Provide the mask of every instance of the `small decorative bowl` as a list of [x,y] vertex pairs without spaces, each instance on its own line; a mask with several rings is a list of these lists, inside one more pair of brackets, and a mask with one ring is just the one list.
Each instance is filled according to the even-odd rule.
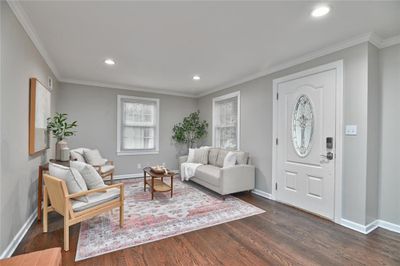
[[166,172],[165,171],[163,168],[159,167],[151,167],[151,169],[154,173],[158,174],[162,174]]

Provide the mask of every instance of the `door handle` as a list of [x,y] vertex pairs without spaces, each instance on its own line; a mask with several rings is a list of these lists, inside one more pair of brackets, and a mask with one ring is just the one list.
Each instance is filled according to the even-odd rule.
[[328,160],[333,160],[334,156],[335,155],[331,152],[327,152],[327,154],[326,155],[322,154],[321,153],[321,157],[322,157]]

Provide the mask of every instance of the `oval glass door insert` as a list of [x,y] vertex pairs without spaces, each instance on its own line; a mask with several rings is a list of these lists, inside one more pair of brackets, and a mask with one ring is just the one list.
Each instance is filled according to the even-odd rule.
[[310,99],[305,95],[301,95],[298,99],[293,112],[292,119],[292,140],[296,153],[301,157],[306,157],[309,153],[311,149],[312,137],[313,137],[314,119],[313,108]]

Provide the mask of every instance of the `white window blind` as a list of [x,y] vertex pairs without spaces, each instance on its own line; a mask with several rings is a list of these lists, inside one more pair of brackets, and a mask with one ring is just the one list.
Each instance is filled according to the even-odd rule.
[[118,150],[119,154],[132,154],[153,153],[158,152],[158,128],[159,106],[159,99],[142,98],[129,96],[119,96],[118,98]]
[[213,146],[228,149],[234,150],[239,149],[240,129],[240,92],[234,93],[215,98],[213,100]]

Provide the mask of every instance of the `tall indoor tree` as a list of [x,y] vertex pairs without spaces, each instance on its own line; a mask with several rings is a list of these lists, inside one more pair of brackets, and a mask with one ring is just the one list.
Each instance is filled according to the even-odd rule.
[[182,122],[175,125],[172,130],[173,132],[172,139],[176,142],[182,144],[187,144],[188,148],[192,148],[197,145],[200,140],[207,136],[207,132],[208,124],[205,120],[201,121],[200,116],[200,110],[192,113],[188,116],[184,118]]

